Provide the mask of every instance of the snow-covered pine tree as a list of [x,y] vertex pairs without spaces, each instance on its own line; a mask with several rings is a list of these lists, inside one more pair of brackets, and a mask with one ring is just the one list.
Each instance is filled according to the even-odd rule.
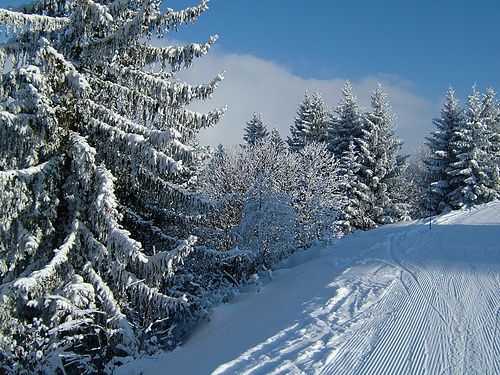
[[263,124],[262,114],[258,114],[254,112],[251,119],[247,122],[246,127],[244,130],[244,140],[248,146],[254,146],[260,143],[267,137],[268,137],[269,133],[264,123]]
[[451,191],[450,178],[449,174],[450,170],[450,165],[458,161],[455,148],[452,146],[451,141],[457,131],[463,129],[465,118],[462,110],[458,105],[458,101],[454,95],[454,90],[450,87],[447,92],[446,99],[443,109],[441,111],[441,118],[434,119],[433,123],[438,128],[425,140],[431,155],[424,161],[427,171],[425,181],[426,185],[429,185],[428,199],[426,201],[427,211],[434,215],[438,214],[451,208],[447,200]]
[[190,190],[196,179],[194,173],[204,153],[197,145],[196,135],[200,129],[215,124],[225,109],[196,114],[185,107],[192,101],[209,98],[223,77],[218,76],[211,83],[192,86],[175,80],[175,72],[208,52],[217,37],[211,37],[208,43],[161,47],[151,41],[151,36],[162,38],[181,24],[194,22],[207,7],[207,1],[181,11],[160,10],[161,1],[137,0],[44,0],[13,10],[0,9],[0,25],[6,39],[0,46],[0,250],[0,367],[2,372],[72,372],[77,373],[102,371],[100,366],[116,355],[130,355],[149,346],[174,346],[201,313],[203,304],[183,263],[197,240],[189,234],[190,225],[206,207],[204,200]]
[[300,104],[295,119],[294,125],[290,129],[291,135],[287,140],[287,142],[291,151],[297,151],[303,148],[308,144],[316,142],[317,143],[326,141],[327,123],[327,112],[321,95],[317,92],[314,93],[312,97],[306,92],[303,100]]
[[[345,179],[343,188],[344,195],[348,196],[345,216],[343,220],[345,230],[350,231],[349,226],[365,230],[377,225],[373,219],[373,210],[375,206],[375,196],[368,185],[372,172],[367,167],[370,163],[374,163],[375,159],[368,135],[371,134],[361,108],[357,105],[357,98],[353,95],[351,83],[347,81],[343,88],[341,101],[330,118],[328,130],[328,149],[340,163],[339,168]],[[355,188],[357,191],[348,191]],[[354,201],[360,199],[359,203]]]
[[379,224],[386,224],[401,220],[408,216],[405,207],[404,201],[400,196],[401,179],[405,167],[404,162],[405,158],[399,155],[403,141],[394,136],[395,128],[386,94],[379,85],[371,97],[371,106],[372,110],[365,115],[365,123],[362,131],[364,135],[361,144],[361,157],[363,161],[361,171],[366,184],[371,191],[375,199],[372,214],[373,220]]
[[340,181],[340,191],[343,198],[342,205],[339,215],[339,225],[344,233],[349,233],[356,229],[366,230],[377,226],[370,215],[373,211],[373,202],[374,204],[373,194],[359,174],[362,169],[362,165],[360,161],[361,157],[352,140],[348,145],[348,149],[343,152],[340,162],[340,174],[342,178]]
[[333,154],[337,160],[341,159],[344,152],[349,150],[352,142],[356,152],[359,148],[359,140],[364,137],[363,129],[364,125],[363,117],[363,113],[361,109],[358,105],[356,96],[352,92],[352,84],[347,80],[342,90],[342,97],[339,105],[335,108],[334,113],[329,115],[330,119],[328,125],[328,141],[329,149]]
[[487,128],[484,120],[482,116],[483,106],[480,93],[474,88],[468,99],[468,106],[466,118],[461,127],[455,131],[451,139],[451,146],[455,154],[457,160],[451,163],[449,171],[450,179],[449,181],[451,189],[448,197],[448,201],[453,208],[457,209],[464,206],[469,206],[486,202],[495,198],[496,193],[491,187],[493,184],[489,175],[488,164],[488,153],[491,149],[491,144],[488,139]]
[[488,172],[491,182],[490,188],[494,191],[491,192],[498,197],[500,193],[498,182],[498,170],[500,167],[500,105],[496,98],[496,93],[492,88],[488,88],[482,98],[482,107],[481,116],[486,128],[486,136],[489,142],[490,147],[487,151]]
[[275,148],[278,152],[283,152],[286,150],[285,143],[281,137],[279,131],[278,131],[276,126],[274,126],[270,133],[269,138],[269,139],[271,143]]

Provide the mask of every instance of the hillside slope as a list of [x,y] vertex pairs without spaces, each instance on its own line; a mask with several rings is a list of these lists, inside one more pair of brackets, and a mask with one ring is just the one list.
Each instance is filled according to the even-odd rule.
[[427,223],[417,222],[387,226],[379,229],[345,238],[313,259],[297,266],[276,272],[274,280],[261,288],[241,296],[216,310],[211,321],[201,326],[183,346],[158,358],[137,360],[118,369],[118,373],[175,374],[473,374],[500,374],[500,203],[492,203],[472,210],[456,212],[437,218],[430,229]]

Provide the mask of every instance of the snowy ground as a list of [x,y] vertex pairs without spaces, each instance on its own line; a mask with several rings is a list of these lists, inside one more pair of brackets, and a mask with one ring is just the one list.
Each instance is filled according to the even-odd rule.
[[218,308],[209,322],[201,326],[182,347],[156,358],[143,358],[120,368],[118,373],[171,374],[479,374],[500,374],[500,202],[469,211],[457,212],[438,218],[430,231],[427,223],[417,222],[389,226],[347,238],[313,259],[296,266],[278,271],[271,282]]

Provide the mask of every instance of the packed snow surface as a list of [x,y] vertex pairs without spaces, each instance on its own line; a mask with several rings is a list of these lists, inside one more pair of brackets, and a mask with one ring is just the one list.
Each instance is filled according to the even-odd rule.
[[263,286],[241,295],[231,302],[216,309],[210,322],[203,324],[180,348],[155,358],[141,358],[118,369],[117,373],[172,374],[398,374],[500,374],[500,203],[492,203],[475,209],[456,212],[437,218],[430,229],[427,221],[393,225],[347,237],[329,249],[294,256]]

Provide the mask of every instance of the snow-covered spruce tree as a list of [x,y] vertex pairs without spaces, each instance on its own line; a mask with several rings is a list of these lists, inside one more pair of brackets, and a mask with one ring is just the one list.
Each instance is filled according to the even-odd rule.
[[278,152],[283,152],[286,150],[285,143],[281,137],[279,131],[278,131],[276,126],[274,126],[270,133],[269,138],[269,139],[271,143]]
[[486,202],[496,198],[496,191],[492,188],[493,184],[489,171],[489,156],[488,154],[491,150],[491,144],[488,138],[487,126],[482,116],[483,106],[480,93],[474,88],[468,99],[468,107],[465,120],[460,128],[456,129],[450,143],[457,160],[450,164],[449,175],[450,192],[448,196],[448,201],[453,209],[457,209],[465,206],[469,206]]
[[451,191],[450,178],[449,174],[450,170],[450,165],[458,161],[456,153],[456,149],[452,146],[451,141],[456,132],[463,128],[465,119],[463,111],[458,105],[458,101],[454,95],[454,90],[450,87],[447,92],[445,104],[441,112],[441,118],[434,119],[434,124],[437,128],[426,141],[426,143],[430,151],[429,157],[424,161],[427,170],[425,183],[429,186],[429,196],[426,202],[427,210],[434,215],[451,209],[448,200]]
[[395,129],[386,93],[379,87],[372,93],[371,102],[371,111],[365,114],[365,123],[362,130],[363,136],[360,141],[361,147],[361,157],[362,163],[361,172],[366,184],[374,196],[372,215],[374,221],[379,224],[386,224],[402,220],[408,216],[405,206],[404,199],[401,198],[400,191],[402,184],[402,175],[405,168],[404,157],[399,155],[403,141],[394,136]]
[[254,112],[251,119],[247,122],[246,127],[244,130],[244,140],[248,146],[254,146],[259,143],[263,141],[269,134],[267,129],[262,119],[262,114],[258,114]]
[[[374,218],[375,197],[368,184],[367,178],[372,173],[367,167],[369,162],[374,163],[375,157],[372,151],[370,141],[366,135],[370,134],[361,108],[357,105],[357,98],[353,95],[351,83],[347,81],[342,91],[341,101],[330,118],[328,133],[328,149],[339,162],[339,168],[344,177],[343,186],[343,195],[349,198],[345,202],[346,206],[341,210],[341,219],[343,223],[344,231],[351,231],[351,227],[366,230],[376,225]],[[357,198],[360,202],[354,202]]]
[[297,151],[305,147],[305,145],[315,142],[323,142],[326,140],[327,124],[327,112],[322,98],[320,94],[316,92],[312,97],[306,92],[303,100],[300,104],[296,115],[294,124],[290,129],[291,135],[287,140],[287,142],[291,151]]
[[356,151],[358,151],[360,146],[358,141],[364,137],[363,129],[364,125],[363,113],[357,102],[357,97],[353,94],[351,82],[347,81],[342,90],[342,97],[339,105],[335,108],[334,113],[329,115],[330,119],[328,125],[328,130],[327,140],[330,150],[338,161],[340,160],[344,152],[349,150],[351,143],[353,143]]
[[488,88],[482,98],[482,107],[481,116],[486,128],[486,136],[489,142],[490,147],[487,151],[488,174],[489,174],[491,182],[490,188],[495,192],[497,196],[500,196],[500,186],[498,181],[498,177],[500,165],[500,104],[496,99],[496,93],[492,88]]
[[349,233],[356,229],[366,230],[375,227],[376,225],[372,218],[373,206],[374,200],[372,192],[360,176],[360,172],[363,168],[360,155],[357,151],[353,141],[351,141],[339,162],[340,174],[342,177],[340,187],[340,191],[343,198],[341,209],[339,215],[339,223],[340,227],[344,233]]
[[188,231],[206,205],[198,195],[190,191],[197,177],[193,174],[203,154],[194,137],[200,129],[215,124],[224,111],[218,110],[205,114],[192,112],[185,108],[191,101],[207,99],[223,77],[216,77],[210,84],[193,86],[175,81],[175,72],[206,53],[216,38],[212,36],[207,44],[159,47],[149,42],[153,35],[161,38],[181,24],[193,22],[207,7],[207,1],[179,12],[168,9],[160,12],[161,1],[137,0],[42,0],[12,11],[0,9],[0,22],[7,41],[0,45],[0,295],[0,371],[26,373],[49,372],[96,372],[113,356],[131,355],[150,346],[173,346],[202,313],[203,304],[183,263],[197,240]]

